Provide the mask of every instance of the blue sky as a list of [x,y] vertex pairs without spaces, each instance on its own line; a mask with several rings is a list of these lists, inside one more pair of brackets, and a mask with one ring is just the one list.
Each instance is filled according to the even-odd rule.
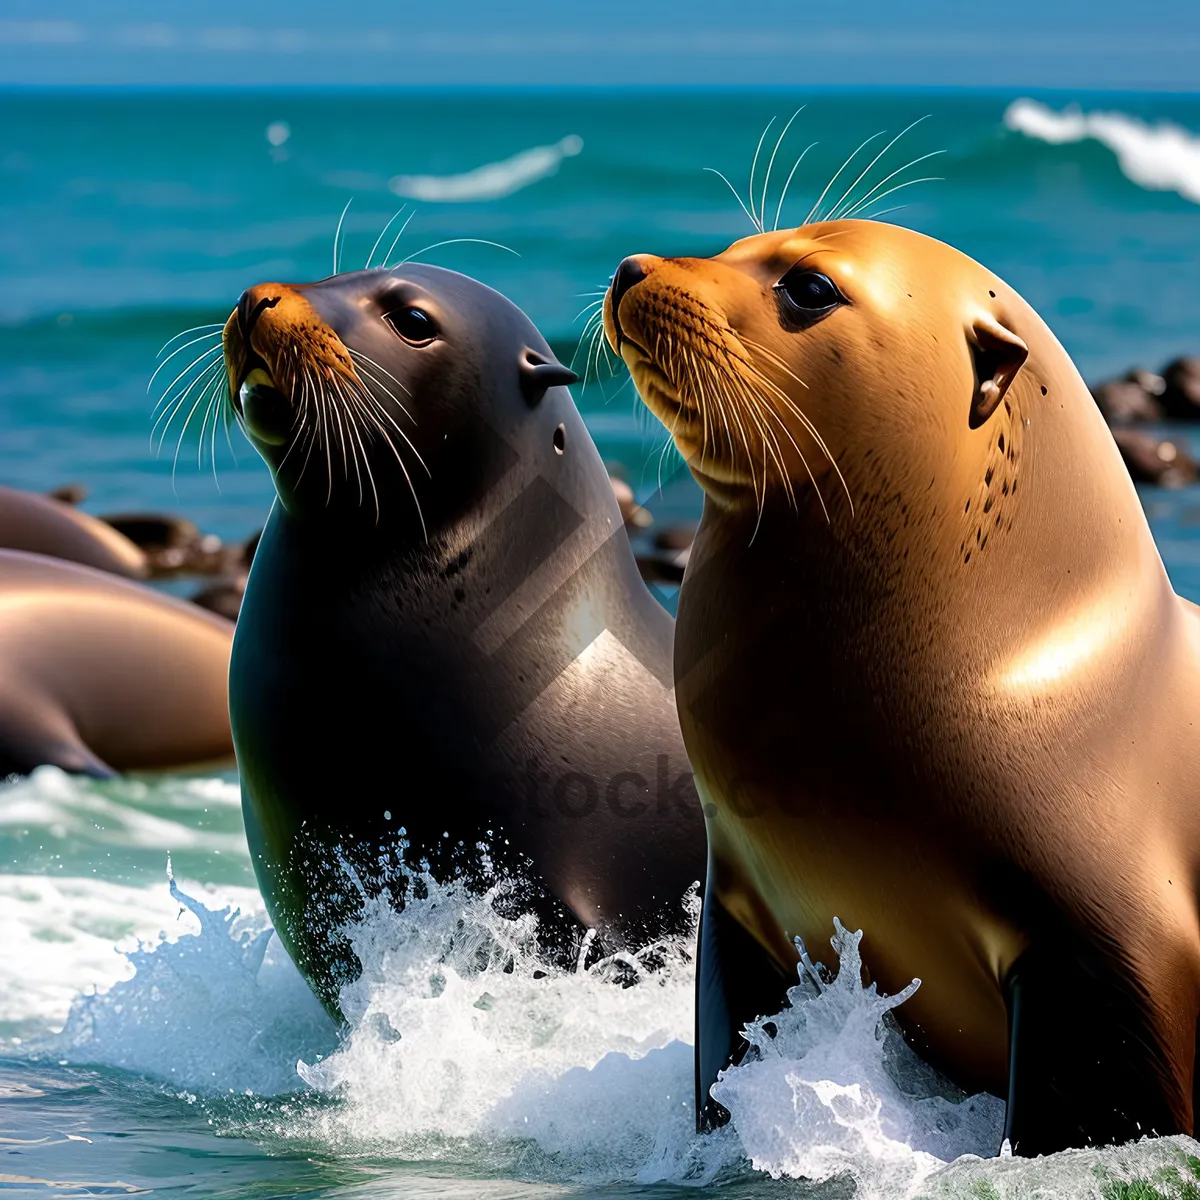
[[598,5],[562,0],[241,0],[234,5],[154,0],[4,0],[0,8],[0,84],[222,84],[226,85],[615,84],[814,86],[847,85],[1200,90],[1200,0],[918,0],[905,4],[871,0],[818,4],[792,0],[608,0]]

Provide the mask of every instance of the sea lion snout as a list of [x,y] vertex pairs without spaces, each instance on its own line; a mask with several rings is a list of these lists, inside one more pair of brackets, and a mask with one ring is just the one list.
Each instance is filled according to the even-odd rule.
[[633,287],[647,278],[659,261],[654,256],[645,254],[633,254],[622,260],[612,278],[603,306],[603,317],[606,336],[614,351],[620,356],[622,342],[629,340],[621,322],[620,311],[621,301]]
[[356,385],[356,371],[347,350],[336,333],[324,322],[299,288],[270,281],[245,290],[225,325],[223,343],[231,402],[247,432],[260,447],[284,446],[294,433],[306,383],[311,392],[313,377]]

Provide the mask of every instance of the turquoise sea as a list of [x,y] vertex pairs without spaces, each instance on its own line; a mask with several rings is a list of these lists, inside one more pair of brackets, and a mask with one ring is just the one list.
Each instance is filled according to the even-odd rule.
[[[91,510],[172,509],[227,539],[259,528],[272,496],[265,468],[237,438],[198,470],[195,437],[152,453],[149,381],[160,345],[187,328],[224,319],[245,286],[272,279],[306,281],[331,273],[335,230],[347,201],[341,266],[361,267],[398,209],[374,261],[411,214],[390,261],[412,256],[474,274],[521,304],[566,361],[576,356],[585,306],[628,252],[711,254],[752,229],[715,167],[745,196],[755,146],[771,118],[754,194],[781,125],[804,104],[778,153],[764,209],[770,219],[793,161],[812,142],[782,207],[782,221],[800,222],[847,156],[873,133],[915,125],[862,180],[858,196],[896,170],[869,211],[951,242],[1002,274],[1043,313],[1089,380],[1200,351],[1200,96],[1079,94],[664,92],[220,92],[23,91],[0,94],[0,482],[36,489],[83,482]],[[645,983],[625,990],[591,974],[479,968],[479,951],[514,935],[487,903],[439,888],[400,920],[369,919],[354,936],[373,973],[350,1034],[340,1040],[268,933],[246,851],[235,777],[171,777],[95,785],[45,771],[0,788],[0,1194],[15,1195],[494,1197],[681,1195],[702,1186],[731,1196],[1196,1196],[1200,1146],[1180,1139],[1030,1162],[969,1157],[995,1154],[998,1107],[986,1097],[959,1104],[933,1094],[890,1035],[876,1040],[871,996],[856,983],[823,1002],[822,1033],[762,1071],[738,1076],[738,1126],[706,1140],[690,1135],[691,980],[685,949]],[[600,447],[661,519],[695,515],[698,497],[682,486],[656,501],[661,436],[639,416],[631,389],[602,369],[574,391]],[[1142,495],[1177,590],[1200,602],[1200,488]],[[875,140],[829,195],[834,199],[889,139]],[[168,852],[182,898],[168,886]]]

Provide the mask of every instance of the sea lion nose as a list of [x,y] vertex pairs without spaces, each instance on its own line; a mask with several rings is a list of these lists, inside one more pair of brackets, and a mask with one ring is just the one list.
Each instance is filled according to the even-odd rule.
[[264,310],[275,307],[283,297],[271,288],[259,285],[248,289],[240,297],[237,306],[238,322],[244,344],[249,347],[252,329]]
[[646,278],[647,272],[639,255],[633,255],[625,258],[619,265],[611,283],[612,305],[614,320],[619,323],[617,316],[621,299],[635,284]]

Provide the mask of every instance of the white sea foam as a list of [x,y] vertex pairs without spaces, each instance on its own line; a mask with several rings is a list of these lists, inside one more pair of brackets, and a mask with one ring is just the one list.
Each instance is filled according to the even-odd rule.
[[928,1071],[880,1021],[900,999],[886,1000],[859,983],[857,938],[838,932],[844,970],[826,989],[794,988],[773,1040],[759,1023],[750,1030],[756,1048],[750,1060],[724,1074],[717,1094],[734,1115],[731,1126],[703,1138],[694,1133],[691,1038],[693,1019],[690,937],[642,954],[567,971],[539,957],[534,920],[502,917],[496,899],[426,880],[426,894],[400,914],[373,900],[348,932],[365,973],[342,994],[352,1029],[334,1049],[328,1023],[257,917],[241,923],[183,899],[201,920],[198,934],[130,954],[134,977],[76,1002],[65,1030],[47,1049],[57,1057],[126,1067],[200,1095],[309,1089],[325,1101],[277,1102],[228,1118],[232,1131],[299,1149],[316,1146],[410,1161],[452,1157],[533,1178],[556,1181],[701,1183],[758,1168],[774,1175],[822,1180],[848,1175],[859,1182],[861,1195],[907,1196],[958,1154],[995,1147],[1003,1105],[987,1096],[959,1103],[942,1098]]
[[498,199],[509,195],[555,173],[564,159],[578,155],[583,147],[582,139],[575,135],[570,135],[551,145],[531,147],[505,160],[486,164],[464,173],[444,176],[428,175],[396,175],[389,180],[388,187],[393,193],[406,198],[430,202],[466,202]]
[[1031,1161],[991,1158],[999,1139],[1004,1106],[992,1096],[959,1097],[908,1049],[887,1016],[909,993],[887,999],[861,983],[858,935],[835,929],[836,976],[802,971],[783,1012],[749,1027],[752,1052],[719,1080],[714,1093],[733,1115],[729,1126],[705,1137],[695,1135],[692,1092],[692,974],[690,937],[631,956],[567,970],[542,961],[533,918],[508,919],[498,911],[501,888],[486,897],[424,879],[424,893],[399,914],[382,901],[369,901],[348,934],[365,971],[342,995],[351,1028],[341,1039],[273,938],[256,897],[240,896],[246,912],[211,909],[161,885],[154,892],[86,881],[10,876],[0,884],[0,921],[21,903],[40,913],[47,929],[68,931],[73,944],[25,938],[13,957],[22,970],[0,979],[0,996],[8,1002],[30,987],[60,1003],[67,978],[103,984],[114,979],[112,943],[101,923],[142,912],[136,933],[165,927],[182,936],[130,950],[120,980],[77,997],[61,1034],[24,1045],[20,1051],[82,1064],[106,1064],[156,1078],[207,1107],[216,1126],[286,1152],[408,1161],[452,1160],[472,1175],[586,1184],[698,1184],[761,1173],[841,1188],[850,1179],[862,1200],[911,1200],[916,1197],[1110,1196],[1115,1182],[1189,1169],[1183,1154],[1200,1154],[1191,1139],[1168,1139]]
[[274,937],[256,894],[246,913],[230,906],[218,911],[190,898],[171,881],[169,896],[174,907],[196,932],[142,946],[127,953],[132,977],[103,991],[92,991],[76,997],[62,1033],[39,1046],[57,1058],[118,1067],[210,1093],[232,1091],[274,1095],[301,1087],[294,1068],[300,1054],[316,1057],[332,1049],[337,1039],[332,1023]]
[[[200,828],[195,818],[206,809],[235,809],[241,807],[238,783],[218,778],[168,778],[152,781],[129,779],[99,782],[68,774],[55,767],[42,766],[26,777],[4,784],[0,799],[0,831],[43,830],[54,839],[81,837],[91,844],[181,851],[195,849],[246,855],[243,833]],[[146,803],[177,813],[181,819],[177,821],[144,809]]]
[[1053,145],[1077,142],[1089,138],[1097,140],[1114,152],[1121,170],[1130,180],[1147,189],[1174,191],[1200,205],[1200,136],[1170,121],[1151,125],[1120,112],[1085,112],[1074,106],[1058,112],[1032,99],[1019,99],[1010,104],[1004,118],[1007,127]]

